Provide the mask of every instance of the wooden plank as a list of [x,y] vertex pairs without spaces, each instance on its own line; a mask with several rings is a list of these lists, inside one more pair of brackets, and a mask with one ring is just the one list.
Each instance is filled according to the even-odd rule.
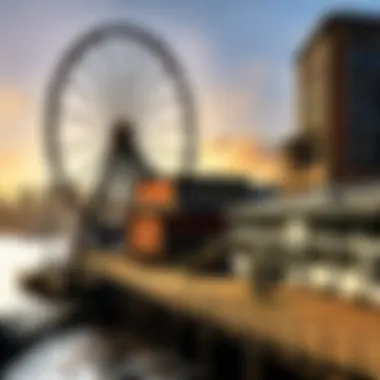
[[255,338],[259,335],[264,339],[278,343],[287,351],[304,352],[313,357],[333,362],[344,367],[357,369],[374,374],[380,374],[380,310],[361,309],[339,300],[329,299],[304,289],[285,287],[279,290],[274,300],[265,303],[256,299],[252,293],[248,284],[233,278],[214,278],[190,275],[183,272],[162,268],[149,268],[129,261],[115,253],[110,255],[94,254],[88,259],[87,269],[91,275],[105,277],[119,285],[144,294],[152,300],[174,310],[179,310],[191,316],[206,319],[223,329],[244,336]]

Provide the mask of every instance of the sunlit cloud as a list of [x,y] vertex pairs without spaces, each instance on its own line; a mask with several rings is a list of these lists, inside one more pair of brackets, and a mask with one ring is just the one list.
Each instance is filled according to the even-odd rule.
[[[131,8],[126,7],[122,13],[99,2],[94,3],[93,11],[88,12],[88,3],[82,2],[76,7],[73,2],[67,3],[67,9],[49,2],[37,9],[19,1],[12,11],[14,21],[17,25],[25,23],[19,34],[13,36],[9,22],[2,25],[5,29],[2,38],[12,40],[12,44],[4,44],[8,53],[0,71],[0,78],[7,78],[10,84],[2,91],[0,85],[0,111],[2,151],[0,155],[0,188],[12,189],[24,183],[39,187],[47,181],[46,160],[43,148],[43,132],[41,128],[44,88],[49,74],[62,51],[78,33],[105,20],[120,19],[124,16],[150,26],[166,39],[183,64],[193,85],[199,119],[200,142],[198,169],[202,171],[215,170],[244,175],[260,180],[272,180],[277,178],[280,166],[278,157],[266,149],[264,141],[282,133],[288,126],[284,111],[286,105],[266,92],[276,81],[281,80],[285,68],[276,66],[273,62],[252,60],[246,62],[226,75],[218,69],[219,65],[213,42],[204,30],[198,30],[190,25],[181,25],[172,20],[168,23],[163,16]],[[35,54],[30,56],[30,46],[34,46]],[[46,32],[54,23],[54,33]],[[63,12],[74,17],[62,17]],[[277,111],[273,112],[274,105]]]
[[283,163],[280,155],[274,152],[270,152],[262,148],[256,140],[241,136],[233,136],[233,135],[215,139],[210,141],[205,141],[202,145],[202,153],[201,170],[206,173],[211,172],[226,173],[227,175],[240,176],[244,177],[254,182],[277,183],[281,180],[281,176],[283,168]]

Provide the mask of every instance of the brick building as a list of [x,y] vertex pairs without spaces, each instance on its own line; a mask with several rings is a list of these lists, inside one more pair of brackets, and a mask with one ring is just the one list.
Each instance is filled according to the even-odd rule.
[[371,16],[354,13],[335,13],[323,18],[297,55],[299,122],[301,133],[312,133],[321,150],[320,164],[326,169],[326,180],[333,183],[343,183],[379,177],[380,173],[380,17]]

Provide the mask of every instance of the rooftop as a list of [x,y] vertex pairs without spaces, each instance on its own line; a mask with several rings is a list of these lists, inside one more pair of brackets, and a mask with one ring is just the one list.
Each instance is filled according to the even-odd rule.
[[327,34],[339,26],[347,26],[351,28],[358,27],[380,27],[380,12],[370,12],[372,13],[353,11],[334,11],[331,11],[322,16],[305,40],[301,45],[301,47],[296,54],[296,60],[299,62],[305,57],[310,50],[313,44],[321,37]]

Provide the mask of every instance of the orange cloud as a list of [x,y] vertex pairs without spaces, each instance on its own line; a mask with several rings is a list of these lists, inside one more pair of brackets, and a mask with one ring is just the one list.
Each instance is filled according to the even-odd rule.
[[36,108],[35,101],[24,91],[16,87],[0,87],[0,194],[10,197],[15,196],[18,189],[28,183],[38,183],[41,178],[41,166],[39,165],[38,148],[38,137],[36,129]]
[[[204,36],[176,33],[177,39],[174,46],[189,72],[190,80],[194,85],[199,114],[201,143],[198,170],[203,171],[222,171],[232,174],[246,175],[253,179],[261,181],[277,181],[281,168],[281,161],[277,155],[260,146],[261,132],[267,127],[262,114],[268,111],[262,107],[260,95],[261,87],[268,75],[269,66],[261,62],[249,65],[241,71],[236,73],[236,81],[215,77],[216,63],[210,46]],[[10,192],[25,183],[40,186],[47,179],[44,171],[44,157],[41,150],[41,140],[40,121],[37,116],[37,101],[29,97],[21,88],[0,88],[0,188]]]
[[[262,144],[266,129],[271,128],[267,123],[268,104],[262,99],[262,91],[266,86],[276,68],[266,62],[258,61],[248,64],[227,79],[215,76],[215,69],[218,65],[213,56],[212,48],[207,44],[207,39],[200,35],[196,36],[187,36],[188,44],[183,44],[187,51],[181,52],[195,81],[195,86],[199,117],[201,142],[198,169],[203,172],[215,171],[228,173],[232,175],[244,175],[258,181],[278,182],[281,178],[283,165],[279,154],[264,148]],[[282,126],[278,125],[280,131]]]
[[29,98],[24,93],[13,88],[2,88],[0,91],[0,122],[13,120],[16,117],[20,115],[20,110],[27,111],[30,109],[30,105]]
[[230,175],[241,175],[258,182],[277,182],[280,180],[282,171],[282,161],[278,155],[265,150],[256,142],[252,138],[235,136],[234,135],[204,142],[201,151],[201,156],[200,167],[203,172],[213,172],[211,171],[224,172]]
[[34,152],[18,148],[11,149],[2,149],[0,152],[0,195],[10,198],[14,198],[18,196],[19,191],[27,187],[39,188],[41,186],[43,174],[40,168],[38,156]]

